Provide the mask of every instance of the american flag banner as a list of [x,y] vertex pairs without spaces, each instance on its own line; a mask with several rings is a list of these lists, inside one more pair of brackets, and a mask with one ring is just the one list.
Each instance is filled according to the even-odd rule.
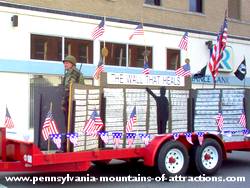
[[[79,145],[78,144],[78,134],[76,133],[74,134],[70,134],[69,137],[70,142],[75,146]],[[68,135],[67,134],[67,136],[68,136]]]
[[61,134],[56,134],[54,135],[53,135],[52,139],[55,144],[56,144],[58,150],[59,149],[61,148]]
[[147,58],[145,58],[144,63],[144,68],[142,72],[142,73],[146,75],[151,73],[150,72],[149,66],[147,60]]
[[14,128],[14,124],[10,115],[8,108],[6,106],[6,113],[4,125],[7,129],[11,129]]
[[228,36],[228,24],[226,16],[219,32],[217,36],[217,43],[213,46],[212,53],[211,58],[210,56],[209,67],[210,71],[214,80],[217,75],[218,75],[218,71],[220,63],[220,59],[221,60],[223,56],[223,52],[226,46],[226,44]]
[[104,72],[104,67],[103,60],[101,57],[100,60],[96,69],[93,75],[94,79],[97,79],[95,80],[99,79],[101,71],[102,72]]
[[82,131],[82,132],[87,134],[88,135],[97,136],[99,131],[101,130],[104,125],[101,119],[96,110],[94,110],[91,115],[89,119],[86,123]]
[[127,133],[126,139],[127,138],[128,147],[131,148],[134,142],[136,135],[136,133]]
[[108,132],[104,131],[100,132],[99,133],[100,137],[105,144],[108,144],[109,141]]
[[105,31],[104,27],[105,25],[105,21],[103,20],[105,19],[101,20],[100,24],[96,27],[94,29],[91,35],[92,39],[94,40],[103,35],[104,31]]
[[240,117],[239,122],[242,126],[244,128],[246,128],[246,118],[245,113],[243,110],[242,113]]
[[178,140],[179,136],[179,133],[173,133],[173,136],[174,140]]
[[197,134],[199,143],[201,146],[204,140],[204,132],[198,132]]
[[114,148],[119,148],[120,142],[122,137],[122,133],[117,132],[113,132],[115,133],[112,133],[114,144]]
[[149,144],[150,138],[150,134],[146,134],[140,133],[139,135],[142,140],[146,146]]
[[53,117],[52,110],[50,109],[47,114],[45,120],[43,124],[42,131],[42,135],[45,141],[48,140],[49,136],[53,134],[58,134],[58,129],[55,121]]
[[144,35],[144,31],[142,23],[140,23],[135,29],[133,33],[129,36],[129,40],[130,40],[134,37],[132,36],[139,35]]
[[187,75],[187,77],[190,76],[191,76],[190,65],[186,63],[186,64],[182,66],[178,69],[175,71],[175,72],[177,76],[182,76],[186,77]]
[[133,131],[133,127],[136,122],[136,107],[134,107],[132,111],[129,119],[126,126],[126,133],[128,133]]
[[193,145],[192,138],[192,133],[187,133],[189,132],[185,133],[186,140],[191,144]]
[[224,119],[221,112],[219,112],[216,118],[217,125],[220,131],[224,130],[223,129]]
[[178,46],[179,46],[179,48],[184,50],[187,51],[188,43],[188,32],[185,32]]

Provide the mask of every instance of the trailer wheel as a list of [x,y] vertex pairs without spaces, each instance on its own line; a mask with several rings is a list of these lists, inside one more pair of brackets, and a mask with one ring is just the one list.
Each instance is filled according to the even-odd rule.
[[221,147],[219,143],[213,139],[207,138],[209,139],[205,139],[203,144],[201,146],[199,145],[196,146],[195,151],[195,165],[198,172],[198,173],[202,174],[211,175],[216,173],[219,169],[222,163],[223,158],[222,157],[222,151]]
[[158,164],[158,169],[161,174],[165,174],[167,177],[177,175],[183,175],[186,173],[188,166],[189,161],[189,157],[188,152],[186,148],[181,142],[177,141],[168,141],[170,142],[166,142],[161,148],[158,157],[157,166]]

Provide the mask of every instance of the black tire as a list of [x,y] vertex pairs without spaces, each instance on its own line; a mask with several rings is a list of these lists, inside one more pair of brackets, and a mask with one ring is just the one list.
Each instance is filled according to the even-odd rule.
[[199,174],[212,175],[216,173],[219,169],[221,165],[223,160],[222,153],[222,149],[220,145],[216,140],[210,138],[206,138],[208,139],[205,139],[202,145],[197,145],[195,148],[194,155],[195,159],[195,167],[197,171]]
[[186,173],[189,163],[189,157],[188,152],[186,148],[181,142],[177,141],[168,141],[161,147],[157,160],[157,165],[158,169],[161,174],[165,174],[168,177],[178,175],[183,175]]

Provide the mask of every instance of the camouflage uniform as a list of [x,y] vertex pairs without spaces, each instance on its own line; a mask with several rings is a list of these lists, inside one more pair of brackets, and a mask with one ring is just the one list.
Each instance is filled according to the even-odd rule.
[[[69,92],[70,83],[77,83],[84,84],[84,81],[82,73],[74,66],[73,65],[72,69],[68,70],[66,70],[64,75],[63,82],[64,90],[64,94],[62,102],[62,107],[63,107],[66,112],[68,110],[67,106],[68,107],[66,103],[68,102]],[[70,62],[74,65],[76,65],[76,61],[74,57],[72,56],[67,56],[64,61],[68,61]]]
[[[67,133],[68,114],[69,96],[70,83],[75,83],[84,84],[84,81],[82,73],[75,67],[76,63],[76,61],[75,57],[71,56],[67,56],[63,62],[67,61],[71,62],[74,66],[70,69],[69,70],[65,70],[65,73],[63,79],[64,92],[61,104],[62,108],[63,112],[64,110],[65,122],[65,132]],[[66,139],[65,137],[62,141],[62,148],[65,152],[66,150]],[[70,133],[74,131],[74,124],[72,121]],[[72,150],[72,145],[71,148],[70,150]]]
[[75,67],[72,68],[72,69],[65,71],[63,82],[64,87],[65,91],[69,92],[69,90],[70,82],[75,83],[79,83],[83,84],[83,76],[79,70]]

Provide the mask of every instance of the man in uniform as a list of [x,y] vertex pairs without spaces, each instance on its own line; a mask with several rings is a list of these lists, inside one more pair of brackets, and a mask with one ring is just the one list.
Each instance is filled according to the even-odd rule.
[[[82,73],[76,68],[76,59],[74,56],[70,55],[68,55],[63,61],[65,71],[63,79],[64,92],[61,104],[61,107],[64,113],[65,119],[65,131],[67,134],[68,115],[69,97],[70,87],[70,83],[77,83],[84,84],[84,81]],[[62,143],[63,143],[62,146],[63,151],[66,151],[66,138],[65,138]],[[74,129],[74,128],[71,124],[70,131],[71,133]]]

